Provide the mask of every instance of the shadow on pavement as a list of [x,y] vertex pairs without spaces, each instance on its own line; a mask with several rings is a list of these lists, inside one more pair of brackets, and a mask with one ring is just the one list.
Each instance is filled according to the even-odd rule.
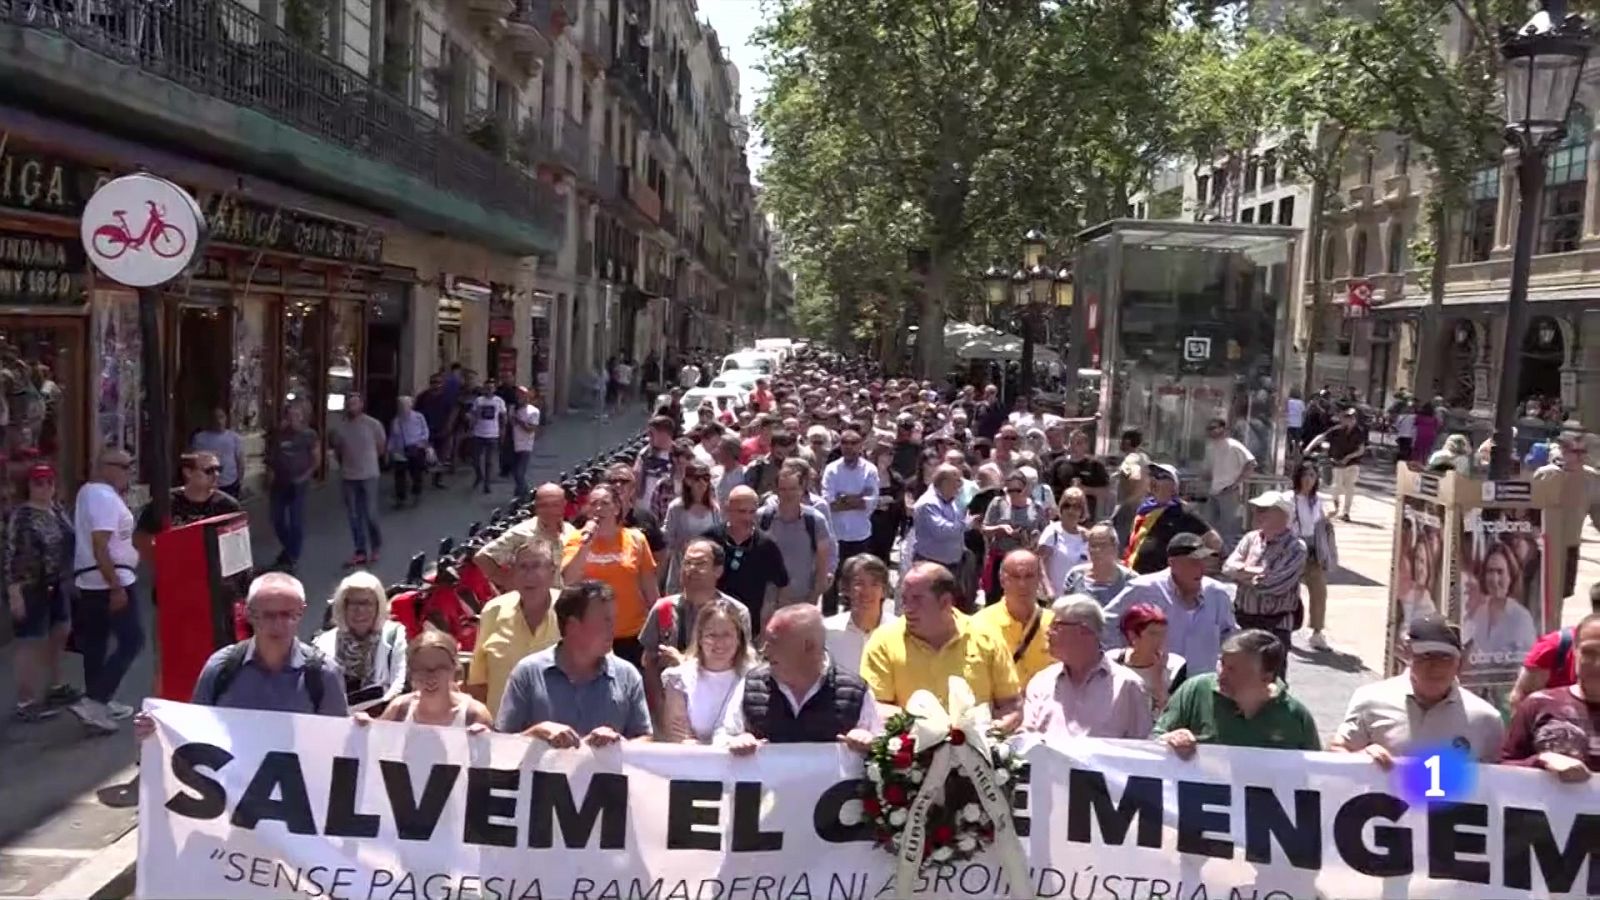
[[103,804],[112,808],[132,808],[137,806],[139,785],[139,776],[136,772],[131,779],[124,783],[114,784],[103,787],[96,792],[97,799]]
[[1290,648],[1292,656],[1302,664],[1325,668],[1347,673],[1357,673],[1369,671],[1359,656],[1337,651],[1316,651],[1294,646]]
[[1328,575],[1327,582],[1330,587],[1339,586],[1374,587],[1382,587],[1383,583],[1347,568],[1341,568]]

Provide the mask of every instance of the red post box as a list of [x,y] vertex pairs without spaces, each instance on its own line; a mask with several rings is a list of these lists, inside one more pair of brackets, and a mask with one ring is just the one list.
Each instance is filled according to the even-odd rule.
[[247,513],[229,513],[163,531],[154,538],[154,556],[158,671],[156,677],[156,695],[164,699],[188,701],[203,665],[213,652],[240,639],[240,612],[248,585],[242,582],[253,566]]

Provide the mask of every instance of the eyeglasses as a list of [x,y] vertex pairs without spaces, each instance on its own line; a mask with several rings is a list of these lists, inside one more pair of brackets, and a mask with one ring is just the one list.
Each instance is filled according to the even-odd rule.
[[199,469],[203,474],[210,475],[219,475],[222,470],[220,466],[210,466]]
[[276,611],[258,610],[253,613],[253,617],[262,621],[271,622],[289,622],[298,621],[303,615],[303,610],[292,610]]

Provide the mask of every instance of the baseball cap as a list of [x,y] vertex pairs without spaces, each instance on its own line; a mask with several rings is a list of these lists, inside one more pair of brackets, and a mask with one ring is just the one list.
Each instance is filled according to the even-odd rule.
[[1293,513],[1293,502],[1291,498],[1286,492],[1274,491],[1266,491],[1248,501],[1250,505],[1259,509],[1275,508],[1286,513]]
[[1177,469],[1171,465],[1160,463],[1152,463],[1150,467],[1151,477],[1156,480],[1165,480],[1177,483],[1179,480],[1179,474]]
[[1413,656],[1421,654],[1441,654],[1459,657],[1462,652],[1461,638],[1457,630],[1442,617],[1434,613],[1429,613],[1412,618],[1407,629],[1408,648]]
[[1166,550],[1168,559],[1179,558],[1202,559],[1216,557],[1216,551],[1205,544],[1199,535],[1188,533],[1180,533],[1172,537],[1168,542]]

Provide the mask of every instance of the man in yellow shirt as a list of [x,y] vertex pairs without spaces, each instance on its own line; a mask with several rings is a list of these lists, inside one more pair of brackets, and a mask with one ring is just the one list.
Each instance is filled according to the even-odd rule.
[[557,566],[547,542],[531,539],[517,548],[509,566],[503,569],[511,589],[487,602],[480,612],[478,633],[466,681],[467,693],[486,704],[492,716],[497,714],[508,677],[519,661],[525,657],[554,645],[560,638],[553,607],[558,590],[555,586]]
[[1019,549],[1006,554],[1001,564],[1000,577],[1003,594],[1002,602],[994,603],[977,612],[972,618],[975,624],[989,629],[1002,639],[1016,667],[1020,684],[1027,685],[1034,675],[1055,662],[1048,650],[1047,634],[1053,618],[1051,611],[1040,606],[1038,600],[1042,575],[1042,566],[1037,556],[1031,550]]
[[999,728],[1009,734],[1020,722],[1022,690],[1010,651],[993,630],[975,624],[972,618],[959,615],[955,607],[960,591],[956,577],[938,563],[923,562],[915,564],[901,581],[899,603],[901,617],[877,628],[868,640],[862,658],[861,675],[888,716],[904,707],[914,692],[925,689],[947,705],[949,678],[960,677],[966,681],[978,702],[988,704]]

